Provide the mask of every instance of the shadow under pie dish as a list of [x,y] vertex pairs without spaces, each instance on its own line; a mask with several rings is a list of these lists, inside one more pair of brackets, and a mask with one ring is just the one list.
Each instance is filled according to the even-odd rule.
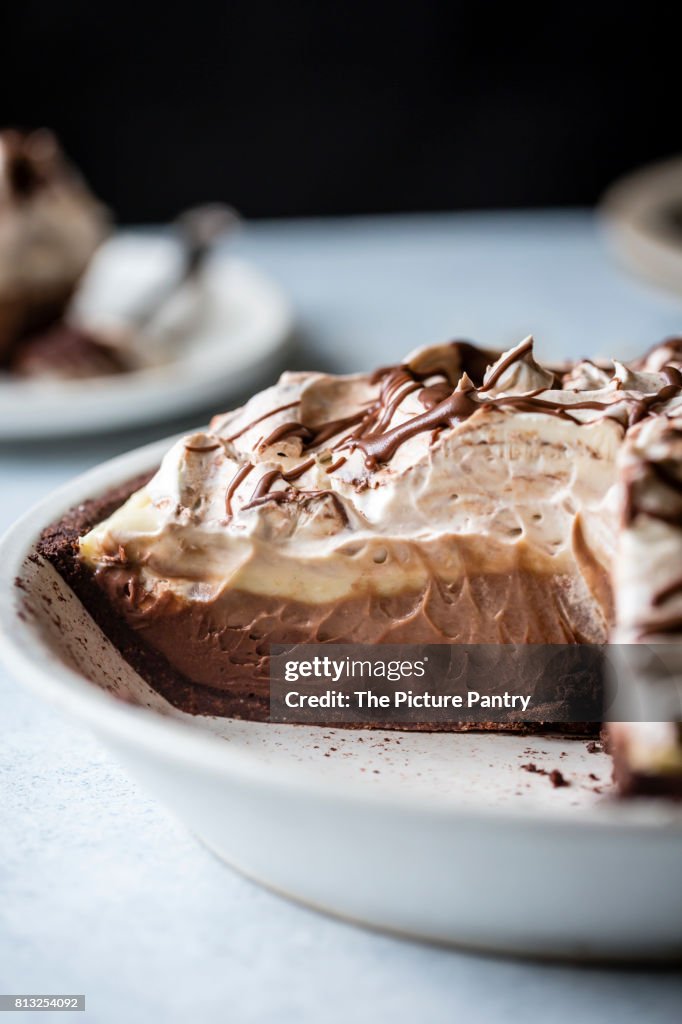
[[[153,476],[79,507],[44,532],[39,551],[56,567],[127,660],[165,697],[184,711],[267,720],[270,645],[281,643],[362,643],[623,644],[679,640],[682,485],[682,344],[667,341],[631,365],[585,361],[558,369],[538,365],[529,338],[507,353],[495,353],[459,342],[418,350],[397,365],[366,376],[289,373],[238,411],[214,418],[207,430],[176,441]],[[611,739],[621,790],[682,792],[682,759],[677,725],[634,722],[613,727]]]

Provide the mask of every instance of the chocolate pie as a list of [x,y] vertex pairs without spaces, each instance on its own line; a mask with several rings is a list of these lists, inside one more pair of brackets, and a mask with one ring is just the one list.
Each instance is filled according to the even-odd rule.
[[[267,719],[270,645],[300,642],[560,644],[636,644],[679,641],[682,622],[682,342],[666,341],[632,364],[583,362],[549,369],[536,363],[530,337],[503,355],[458,342],[417,350],[399,364],[367,374],[288,373],[237,411],[215,417],[208,428],[175,442],[152,478],[79,508],[45,533],[41,547],[127,658],[172,703],[189,712]],[[631,722],[611,731],[617,774],[623,789],[682,791],[682,743],[678,725]]]

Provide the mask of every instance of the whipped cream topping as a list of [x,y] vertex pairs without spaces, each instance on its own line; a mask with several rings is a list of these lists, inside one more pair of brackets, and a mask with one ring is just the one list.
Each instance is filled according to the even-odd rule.
[[582,636],[603,640],[609,614],[600,582],[613,563],[618,512],[617,464],[624,437],[636,422],[666,421],[680,410],[681,377],[674,366],[613,364],[608,370],[586,363],[558,372],[537,365],[529,338],[516,347],[498,356],[459,342],[417,350],[402,363],[367,375],[333,376],[320,373],[288,373],[237,411],[215,417],[208,429],[174,443],[154,478],[113,515],[81,540],[81,557],[96,570],[123,563],[137,572],[143,588],[168,588],[188,600],[208,601],[229,587],[314,602],[341,599],[368,589],[388,595],[423,586],[431,577],[453,581],[471,573],[503,573],[519,569],[565,577],[568,602],[591,609]]
[[26,134],[15,131],[0,132],[0,296],[37,289],[57,288],[75,282],[84,271],[93,253],[108,231],[108,220],[104,208],[97,203],[75,171],[65,160],[53,136],[44,130]]
[[506,395],[531,396],[552,388],[555,382],[555,375],[552,371],[542,368],[533,358],[533,338],[528,337],[489,367],[484,377],[481,390],[488,398]]
[[628,433],[619,458],[619,486],[622,521],[612,575],[616,606],[616,624],[611,636],[617,686],[614,692],[613,716],[618,719],[609,727],[616,750],[631,772],[644,775],[676,773],[682,770],[682,730],[678,723],[682,698],[682,471],[682,417],[674,414],[679,405],[674,398],[661,411],[661,415],[645,418]]
[[629,434],[622,452],[621,488],[624,517],[614,575],[618,607],[618,640],[624,643],[665,642],[666,638],[678,639],[682,631],[682,417],[661,416],[644,420]]

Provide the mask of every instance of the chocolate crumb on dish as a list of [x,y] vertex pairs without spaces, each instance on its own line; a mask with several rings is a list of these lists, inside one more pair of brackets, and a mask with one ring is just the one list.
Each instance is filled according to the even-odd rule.
[[[175,442],[156,473],[115,511],[88,508],[68,546],[63,522],[40,550],[74,586],[107,631],[143,675],[172,702],[192,712],[267,719],[270,645],[281,643],[345,643],[635,644],[662,635],[673,641],[682,633],[680,571],[682,548],[682,344],[673,338],[631,364],[583,361],[560,369],[542,367],[534,358],[531,338],[502,355],[459,342],[421,349],[373,374],[338,377],[321,373],[288,373],[237,411],[213,418],[209,428]],[[641,789],[643,744],[638,723],[611,727],[618,784],[633,793]],[[676,729],[666,733],[666,756],[645,762],[654,779],[667,772],[663,790],[682,789],[682,742]],[[487,726],[538,732],[538,726],[517,723]]]
[[540,767],[534,762],[530,762],[519,765],[521,769],[527,772],[547,777],[554,788],[570,787],[570,783],[565,777],[561,771],[557,769],[550,770]]
[[561,788],[570,786],[570,783],[559,769],[555,769],[549,772],[549,778],[551,785],[555,788]]

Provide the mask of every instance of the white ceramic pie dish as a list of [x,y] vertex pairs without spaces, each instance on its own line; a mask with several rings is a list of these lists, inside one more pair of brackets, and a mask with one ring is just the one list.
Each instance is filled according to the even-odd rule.
[[[416,937],[510,953],[590,959],[678,958],[682,953],[682,808],[662,801],[616,802],[609,793],[610,763],[604,754],[589,754],[583,741],[528,737],[391,734],[192,718],[174,710],[145,684],[112,647],[53,569],[34,554],[38,533],[69,508],[155,466],[169,443],[164,441],[105,463],[57,491],[30,511],[0,542],[0,656],[13,675],[90,726],[142,783],[173,809],[196,835],[229,864],[275,890],[342,917]],[[520,768],[528,760],[548,769],[559,768],[572,785],[554,790],[546,777]]]

